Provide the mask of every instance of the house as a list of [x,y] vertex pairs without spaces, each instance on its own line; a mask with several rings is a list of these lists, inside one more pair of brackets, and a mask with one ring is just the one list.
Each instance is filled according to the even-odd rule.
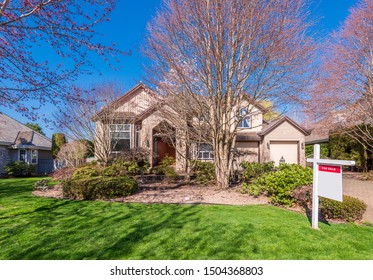
[[52,141],[48,138],[40,134],[5,114],[0,111],[0,174],[4,172],[4,166],[10,162],[15,161],[23,161],[27,163],[35,165],[35,171],[40,174],[49,173],[53,171],[53,161],[51,149],[52,145]]
[[[159,112],[156,105],[159,100],[156,93],[142,83],[139,83],[96,115],[99,116],[104,111],[112,110],[111,115],[115,121],[108,124],[112,140],[115,140],[115,145],[112,146],[112,153],[117,153],[122,150],[140,147],[146,148],[150,150],[151,154],[149,161],[154,165],[158,164],[166,155],[175,157],[176,161],[176,169],[182,170],[186,160],[176,152],[174,147],[158,137],[159,126],[166,121]],[[305,165],[305,155],[304,148],[305,138],[310,132],[288,117],[284,116],[272,122],[268,123],[263,121],[264,108],[258,104],[256,104],[248,117],[241,121],[239,124],[234,152],[236,156],[236,165],[243,160],[257,162],[263,162],[274,161],[277,166],[281,162]],[[195,158],[202,160],[213,160],[213,153],[210,145],[200,145],[198,154],[195,154]],[[96,126],[103,128],[103,124],[99,117],[95,118]],[[179,133],[175,128],[175,137],[178,137]],[[183,146],[183,143],[177,143],[177,146]]]

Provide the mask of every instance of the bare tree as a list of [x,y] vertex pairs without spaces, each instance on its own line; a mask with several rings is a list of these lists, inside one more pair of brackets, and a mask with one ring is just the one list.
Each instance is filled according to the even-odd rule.
[[309,110],[308,115],[315,120],[321,120],[322,126],[327,130],[336,130],[344,133],[352,137],[369,149],[373,151],[373,2],[369,0],[363,0],[350,10],[350,14],[338,32],[332,34],[332,37],[324,48],[326,50],[318,79],[316,80],[311,101],[308,105]]
[[[307,21],[308,14],[304,0],[277,0],[273,1],[251,0],[165,0],[163,7],[148,26],[149,34],[145,51],[154,64],[150,67],[150,76],[155,79],[156,87],[165,93],[169,100],[180,100],[183,104],[182,110],[193,113],[205,121],[209,135],[207,142],[212,144],[214,151],[217,185],[222,188],[228,188],[233,158],[232,148],[234,147],[237,125],[252,112],[254,102],[262,100],[270,100],[275,103],[297,101],[305,89],[305,75],[313,47],[313,42],[307,35],[309,25]],[[171,72],[174,78],[171,84],[166,82]],[[242,106],[247,108],[242,111]]]
[[[177,96],[168,93],[171,91],[175,91],[175,87],[179,86],[173,82],[174,75],[169,75],[167,78],[157,90],[158,94],[162,97],[162,101],[158,104],[157,108],[160,115],[165,121],[161,122],[157,127],[157,131],[155,135],[162,138],[167,143],[175,148],[177,158],[179,158],[178,162],[184,163],[177,167],[188,174],[193,167],[190,165],[198,154],[199,144],[204,143],[212,144],[210,135],[208,132],[208,126],[205,121],[203,112],[209,109],[199,110],[204,103],[196,103],[196,100],[189,99],[187,94],[178,94]],[[179,87],[178,93],[183,92],[183,89]]]
[[57,160],[60,164],[58,165],[62,166],[77,167],[81,165],[85,162],[85,157],[87,153],[87,147],[82,142],[78,141],[72,141],[74,142],[64,144],[59,151],[57,155]]
[[75,140],[89,140],[93,142],[95,146],[86,145],[89,152],[94,153],[99,162],[106,165],[111,157],[113,146],[113,138],[110,129],[110,125],[114,125],[121,116],[116,114],[117,104],[114,102],[118,94],[122,92],[118,85],[110,84],[105,84],[96,87],[92,90],[87,91],[81,90],[75,93],[76,98],[72,99],[66,100],[64,107],[54,114],[55,121],[58,128],[66,134],[68,138]]

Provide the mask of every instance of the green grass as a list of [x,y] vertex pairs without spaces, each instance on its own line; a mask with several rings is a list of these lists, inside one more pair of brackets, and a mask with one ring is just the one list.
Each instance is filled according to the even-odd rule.
[[33,183],[41,178],[30,179],[0,179],[0,259],[373,259],[373,227],[350,224],[320,224],[320,231],[311,229],[309,220],[303,215],[270,206],[238,206],[134,204],[82,201],[70,201],[36,197],[31,194]]

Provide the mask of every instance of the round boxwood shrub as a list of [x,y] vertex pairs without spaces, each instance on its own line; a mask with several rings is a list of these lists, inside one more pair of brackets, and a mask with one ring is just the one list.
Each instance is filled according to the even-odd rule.
[[242,161],[240,165],[242,169],[240,172],[241,177],[244,181],[248,182],[252,179],[257,178],[263,174],[266,173],[273,171],[274,167],[274,163],[273,161],[266,163],[262,163],[252,162]]
[[84,167],[77,168],[73,173],[71,178],[73,179],[77,179],[88,178],[94,177],[99,175],[99,171],[97,170],[97,166],[96,168],[92,166],[82,166]]
[[99,176],[97,177],[91,177],[76,179],[67,180],[63,185],[63,193],[64,197],[72,199],[82,199],[86,200],[103,199],[108,199],[127,196],[134,193],[137,189],[137,183],[134,179],[127,177],[105,177]]
[[35,172],[35,166],[31,164],[26,163],[22,161],[13,161],[15,162],[8,163],[8,164],[4,166],[4,170],[9,176],[20,177],[26,177],[31,176],[31,174]]
[[357,221],[361,220],[363,215],[367,208],[367,205],[362,201],[357,198],[352,197],[343,195],[343,202],[341,202],[325,198],[320,198],[320,213],[327,218],[334,219],[341,219],[348,222]]
[[115,161],[109,166],[103,169],[101,174],[104,176],[109,177],[124,176],[129,174],[134,175],[139,174],[140,170],[140,169],[137,162],[121,161]]

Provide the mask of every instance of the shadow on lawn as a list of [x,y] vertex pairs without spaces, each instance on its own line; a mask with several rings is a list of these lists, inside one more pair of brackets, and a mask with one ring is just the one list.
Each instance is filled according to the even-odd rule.
[[[195,251],[199,255],[198,259],[212,259],[216,258],[225,259],[235,259],[237,251],[240,251],[241,240],[242,236],[248,235],[253,232],[254,226],[248,223],[242,227],[238,226],[233,230],[225,225],[224,220],[219,228],[211,227],[199,214],[198,205],[195,204],[186,206],[174,205],[172,213],[165,215],[160,214],[163,218],[157,222],[147,223],[140,222],[132,226],[130,232],[120,237],[110,246],[104,248],[98,255],[99,259],[168,259],[196,259]],[[193,228],[189,235],[178,235],[185,227],[189,227]],[[227,253],[225,249],[229,248],[235,248]],[[229,230],[229,234],[226,239],[223,237]],[[259,249],[254,246],[253,253]],[[213,246],[211,240],[217,240]],[[153,240],[153,235],[158,241]]]
[[[239,225],[233,229],[222,221],[220,226],[212,227],[200,213],[197,205],[179,206],[149,205],[109,203],[104,203],[98,207],[91,202],[73,201],[57,201],[50,204],[36,208],[33,212],[23,213],[24,217],[15,218],[28,221],[24,223],[20,223],[12,227],[10,234],[18,235],[17,240],[27,233],[32,232],[28,240],[22,240],[16,250],[7,253],[7,259],[137,259],[189,259],[204,258],[235,259],[238,255],[242,255],[242,236],[247,236],[254,231],[254,226],[250,223]],[[250,253],[256,254],[259,249],[254,243]],[[224,251],[226,247],[232,248],[228,253]],[[5,242],[12,242],[10,235]],[[217,240],[216,244],[210,240]]]
[[[110,209],[101,211],[102,215],[83,202],[68,201],[64,203],[58,202],[37,208],[33,212],[22,213],[31,225],[46,229],[38,237],[33,239],[29,246],[22,246],[22,249],[12,253],[11,259],[117,259],[130,258],[137,245],[143,245],[144,240],[151,235],[157,236],[157,232],[161,232],[167,229],[180,229],[188,222],[200,223],[199,219],[194,217],[195,213],[193,207],[175,207],[172,212],[163,210],[159,207],[153,207],[158,213],[159,220],[150,220],[143,215],[144,208],[139,205],[127,205],[122,213],[115,211],[110,214]],[[11,231],[17,234],[29,230],[23,223]],[[48,226],[55,227],[56,223],[63,233],[48,233]],[[58,208],[62,206],[70,208],[68,212],[64,211],[64,215],[58,212]],[[139,258],[146,259],[151,252],[141,254]],[[154,239],[151,243],[155,250],[163,244],[154,244]]]
[[[306,211],[306,215],[309,221],[310,225],[312,225],[312,209],[307,206],[309,205],[304,205],[306,206],[302,206],[304,207]],[[329,222],[326,219],[320,212],[319,210],[319,214],[318,221],[324,224],[331,226]]]
[[[235,259],[246,254],[257,255],[260,248],[252,234],[255,230],[253,224],[239,222],[232,224],[227,223],[223,217],[216,219],[216,211],[220,211],[218,207],[210,206],[208,211],[201,211],[200,205],[191,205],[129,204],[102,202],[61,200],[35,197],[31,195],[33,180],[27,180],[14,182],[10,181],[0,183],[0,196],[8,197],[7,203],[8,207],[0,219],[0,238],[4,245],[0,254],[1,259],[151,259]],[[244,247],[241,240],[244,235],[249,242]],[[209,215],[213,215],[213,226],[209,220]]]
[[0,197],[8,197],[29,194],[30,191],[32,191],[32,186],[30,186],[30,182],[32,183],[31,184],[37,181],[37,179],[32,178],[28,178],[26,179],[0,179]]

